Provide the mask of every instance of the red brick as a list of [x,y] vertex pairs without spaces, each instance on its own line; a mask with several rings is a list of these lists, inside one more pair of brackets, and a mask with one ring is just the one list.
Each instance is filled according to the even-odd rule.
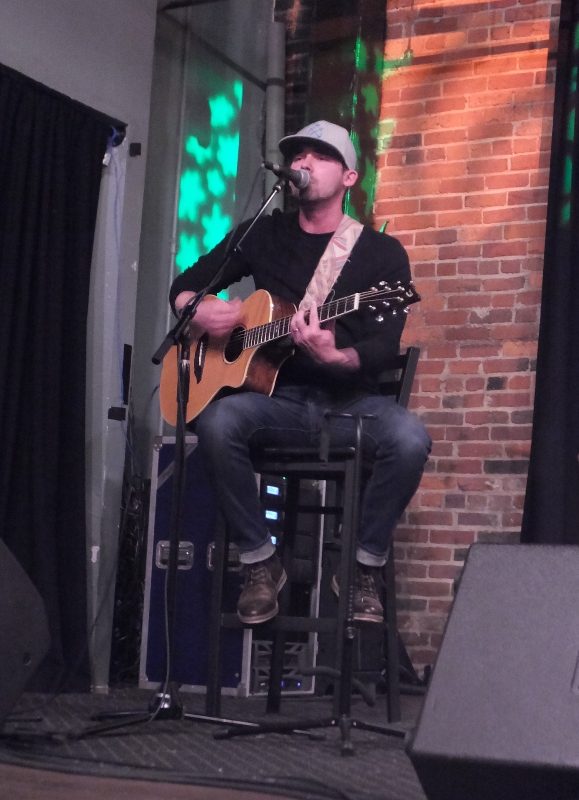
[[491,429],[491,438],[498,441],[513,440],[519,441],[524,440],[530,440],[532,429],[532,425],[516,425],[515,427],[505,426],[493,426]]
[[507,323],[512,321],[513,315],[511,310],[499,308],[481,312],[472,311],[469,315],[468,320],[472,325],[481,324],[488,324]]
[[439,459],[437,465],[437,471],[442,472],[446,472],[466,475],[482,473],[482,461],[475,459],[462,459],[458,460]]
[[440,581],[429,581],[410,580],[405,583],[406,591],[415,596],[420,597],[448,597],[451,593],[450,585],[446,582]]
[[461,196],[444,195],[446,196],[427,197],[420,199],[420,210],[424,212],[443,211],[453,211],[461,209],[463,205]]
[[435,614],[440,613],[447,615],[449,613],[452,606],[452,600],[430,599],[428,602],[428,611]]
[[457,455],[461,458],[479,458],[501,457],[503,454],[503,447],[498,443],[490,444],[492,443],[469,442],[467,443],[459,443],[457,449]]
[[487,441],[489,438],[489,427],[481,426],[477,426],[473,427],[469,426],[459,426],[461,427],[446,426],[446,439],[453,441]]
[[527,190],[513,191],[508,193],[508,205],[526,205],[536,203],[547,203],[547,189],[529,189]]
[[[406,557],[411,561],[450,561],[452,558],[452,550],[447,547],[419,546],[413,546],[406,549]],[[450,513],[448,516],[452,519]]]
[[463,209],[445,213],[444,211],[438,215],[438,223],[441,228],[450,227],[472,225],[479,224],[482,220],[482,212],[478,209],[464,209]]
[[395,542],[428,542],[428,531],[425,529],[418,529],[414,528],[410,529],[406,528],[402,525],[398,525],[395,532],[394,538]]
[[469,530],[463,530],[455,528],[448,530],[434,530],[430,532],[429,540],[434,544],[463,545],[469,545],[474,542],[475,535],[473,531]]
[[[466,412],[464,420],[465,423],[471,425],[486,425],[484,424],[497,425],[509,423],[509,416],[508,412],[492,410],[480,410],[476,411],[470,411]],[[493,438],[493,429],[491,429],[491,438]]]
[[485,176],[485,186],[490,190],[517,188],[525,187],[529,185],[529,175],[524,172],[506,172],[502,174],[490,175]]
[[453,276],[457,274],[457,264],[453,262],[442,262],[437,265],[436,270],[436,275],[439,276],[446,277]]
[[538,326],[540,309],[538,305],[535,307],[531,307],[519,309],[516,310],[515,314],[514,323],[534,323]]
[[478,345],[473,345],[469,343],[461,346],[459,352],[460,358],[477,358],[486,359],[496,357],[500,354],[500,347],[496,344],[491,343]]
[[443,310],[445,311],[440,311],[426,312],[424,315],[424,320],[427,325],[442,326],[465,325],[468,319],[468,312],[459,310],[453,311]]
[[491,334],[495,338],[501,338],[497,335],[496,337],[494,329],[480,326],[469,326],[448,329],[444,333],[444,337],[450,341],[463,341],[468,340],[483,341],[490,338]]
[[[482,308],[490,307],[492,296],[489,294],[481,294],[480,291],[482,284],[478,282],[479,289],[467,289],[465,294],[447,294],[447,300],[448,308],[452,309],[463,308],[470,309],[474,306]],[[473,292],[476,292],[476,296],[473,296]]]
[[[440,97],[442,91],[440,85],[433,83],[424,83],[419,85],[401,89],[400,92],[400,97],[403,102],[436,97]],[[384,102],[384,98],[382,98],[382,102]]]
[[467,38],[468,43],[473,44],[479,44],[488,41],[490,36],[489,29],[490,28],[485,27],[481,28],[468,29]]
[[463,128],[458,128],[454,130],[450,130],[427,132],[424,135],[424,146],[437,145],[463,141],[467,139],[466,130]]
[[508,224],[504,226],[505,238],[508,239],[518,239],[544,237],[545,233],[545,222],[530,222],[528,223]]
[[411,512],[409,515],[409,524],[414,525],[425,525],[423,526],[433,525],[448,526],[452,524],[453,520],[452,513],[449,512],[429,510],[425,511]]
[[393,218],[392,223],[392,230],[396,231],[413,230],[428,228],[434,228],[436,224],[436,219],[434,215],[418,214],[413,214],[411,215],[398,215]]
[[533,86],[534,82],[534,73],[530,71],[526,72],[520,72],[503,74],[499,73],[495,75],[490,75],[487,80],[488,84],[488,89],[492,91],[508,88],[512,89],[517,88],[524,88]]
[[527,252],[527,246],[525,242],[519,241],[512,241],[510,242],[495,242],[483,243],[482,248],[482,255],[486,258],[500,258],[504,257],[525,255]]
[[457,233],[456,229],[448,228],[444,228],[418,232],[415,240],[417,245],[428,244],[449,244],[457,241]]
[[488,78],[484,77],[465,77],[467,78],[445,80],[442,84],[443,95],[453,95],[466,96],[472,93],[486,91],[488,86]]
[[509,326],[499,325],[496,326],[490,331],[492,338],[505,341],[505,339],[518,340],[516,339],[535,341],[538,333],[536,324],[528,323],[513,324]]
[[521,205],[520,207],[509,207],[493,209],[483,210],[482,215],[482,221],[486,224],[493,224],[501,222],[507,222],[523,220],[526,218],[526,209]]
[[437,344],[433,345],[429,345],[424,354],[430,359],[436,359],[440,358],[445,359],[452,359],[457,357],[457,350],[456,346],[447,344]]
[[460,565],[431,565],[428,569],[428,577],[436,579],[445,579],[454,580],[458,575],[461,569]]
[[527,392],[498,392],[489,394],[487,402],[490,407],[508,407],[521,408],[528,407],[531,402],[531,395]]
[[450,371],[453,374],[465,375],[468,374],[478,374],[480,370],[480,365],[478,361],[468,361],[462,360],[457,362],[453,362],[449,365]]
[[472,195],[467,195],[465,198],[465,207],[478,208],[497,206],[501,207],[505,205],[507,200],[507,194],[504,192],[485,192]]
[[442,260],[452,260],[460,258],[464,258],[477,257],[481,255],[481,244],[456,244],[458,245],[441,246],[439,252],[439,258]]

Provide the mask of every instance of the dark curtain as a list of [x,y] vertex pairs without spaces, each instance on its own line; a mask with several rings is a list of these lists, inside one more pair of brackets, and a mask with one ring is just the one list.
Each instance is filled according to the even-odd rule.
[[22,565],[43,598],[48,615],[52,647],[33,683],[36,690],[49,690],[65,676],[67,689],[86,690],[89,686],[87,648],[85,485],[85,389],[87,313],[91,259],[103,158],[111,126],[101,115],[0,65],[0,426],[2,441],[0,468],[0,535]]
[[579,59],[579,0],[562,0],[556,81],[554,120],[540,332],[538,347],[537,378],[531,456],[522,530],[522,542],[563,543],[579,543],[579,183],[579,122],[577,86]]

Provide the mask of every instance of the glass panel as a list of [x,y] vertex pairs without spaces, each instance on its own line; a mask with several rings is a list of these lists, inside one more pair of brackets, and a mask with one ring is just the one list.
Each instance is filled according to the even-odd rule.
[[[177,272],[184,270],[213,247],[241,220],[258,209],[261,192],[254,192],[254,200],[246,207],[250,188],[262,162],[267,45],[267,30],[272,11],[270,0],[246,0],[241,4],[232,0],[220,0],[191,8],[189,12],[189,47],[185,73],[184,116],[177,219],[175,264]],[[257,182],[261,189],[263,181],[260,176]]]

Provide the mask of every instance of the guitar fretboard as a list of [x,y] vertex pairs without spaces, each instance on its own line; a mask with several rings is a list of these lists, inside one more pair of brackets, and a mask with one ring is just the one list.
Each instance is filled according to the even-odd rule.
[[[283,337],[290,333],[290,325],[294,315],[290,315],[268,323],[246,330],[243,335],[243,349],[252,348]],[[349,313],[357,309],[360,295],[356,293],[347,297],[339,299],[323,305],[317,309],[317,315],[320,322],[324,322]]]

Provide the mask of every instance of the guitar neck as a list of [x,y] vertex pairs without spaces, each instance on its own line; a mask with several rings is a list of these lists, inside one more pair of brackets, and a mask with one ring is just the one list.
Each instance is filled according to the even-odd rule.
[[[290,334],[290,325],[294,315],[290,315],[268,323],[248,329],[244,333],[243,349],[251,348],[282,338]],[[325,322],[347,314],[358,309],[361,296],[357,293],[352,295],[332,301],[317,308],[317,315],[320,322]]]

